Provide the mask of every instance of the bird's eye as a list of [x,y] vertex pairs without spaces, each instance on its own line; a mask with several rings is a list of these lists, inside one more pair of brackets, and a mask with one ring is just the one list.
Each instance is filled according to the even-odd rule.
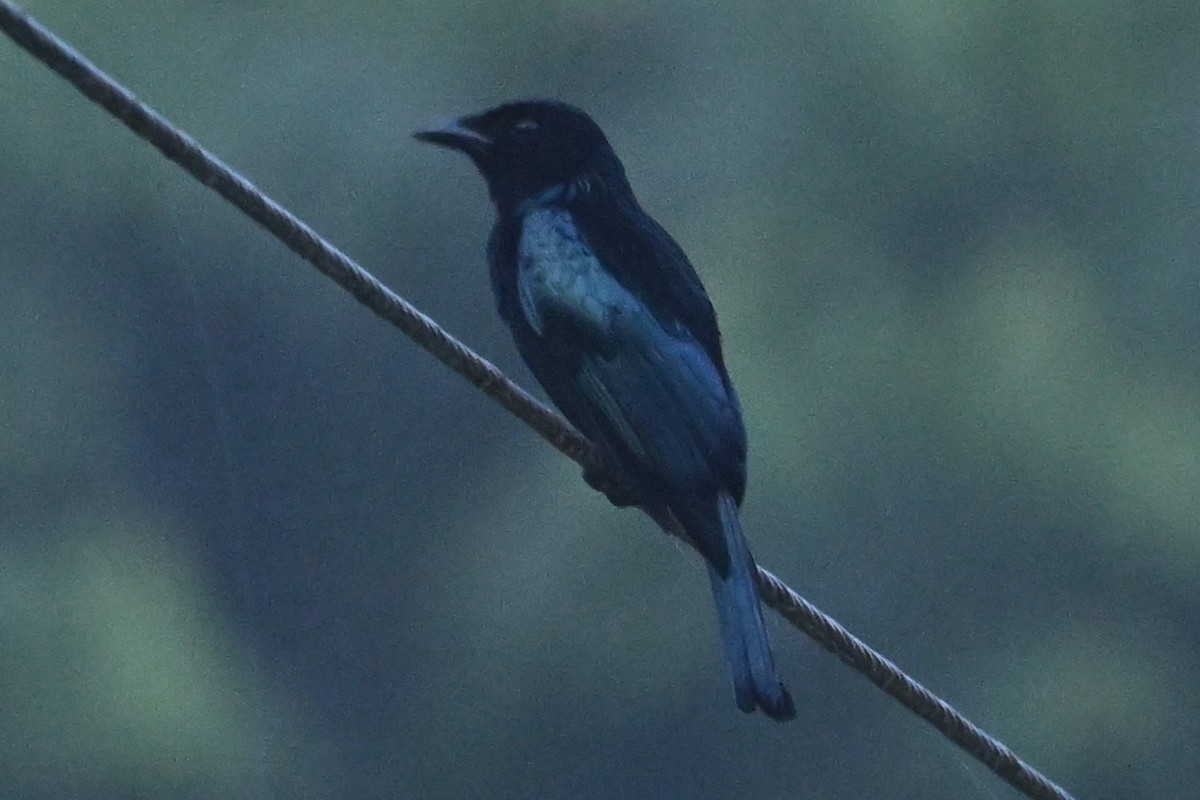
[[539,130],[539,125],[536,120],[525,118],[516,122],[513,127],[513,131],[516,137],[523,140],[528,139]]

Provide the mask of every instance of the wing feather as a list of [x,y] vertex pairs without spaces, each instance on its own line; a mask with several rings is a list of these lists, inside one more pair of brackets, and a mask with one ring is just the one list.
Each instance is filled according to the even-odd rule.
[[585,401],[595,430],[584,430],[588,436],[605,438],[604,444],[635,459],[640,468],[668,482],[672,491],[704,491],[738,482],[744,468],[744,436],[737,397],[703,346],[684,329],[674,325],[670,331],[602,265],[579,234],[569,213],[559,207],[534,210],[526,218],[518,250],[517,286],[522,314],[534,332],[559,353],[569,350],[577,371],[567,385],[558,377],[541,381],[557,393],[576,392],[580,397],[554,397],[565,410]]

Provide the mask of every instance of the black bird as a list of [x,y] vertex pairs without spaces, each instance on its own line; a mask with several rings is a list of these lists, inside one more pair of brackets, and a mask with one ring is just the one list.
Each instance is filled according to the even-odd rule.
[[795,717],[794,702],[777,677],[755,583],[755,564],[741,528],[738,511],[745,487],[746,438],[739,401],[725,368],[714,310],[691,263],[675,240],[639,206],[618,158],[598,125],[582,111],[554,100],[511,103],[415,134],[418,139],[461,151],[470,157],[485,179],[498,215],[487,249],[492,287],[500,314],[511,330],[521,356],[560,410],[623,471],[634,497],[609,496],[619,505],[637,504],[659,519],[669,510],[707,561],[728,666],[738,707],[748,713],[757,708],[778,721]]

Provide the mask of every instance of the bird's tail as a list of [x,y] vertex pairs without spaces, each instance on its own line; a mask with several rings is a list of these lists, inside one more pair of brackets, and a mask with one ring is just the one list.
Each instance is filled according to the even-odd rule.
[[758,708],[770,717],[779,721],[791,720],[795,715],[794,703],[789,693],[776,675],[771,648],[756,586],[756,566],[742,531],[736,503],[729,495],[721,494],[718,503],[723,537],[729,557],[728,566],[724,574],[710,562],[708,566],[725,655],[738,707],[745,712],[751,712]]

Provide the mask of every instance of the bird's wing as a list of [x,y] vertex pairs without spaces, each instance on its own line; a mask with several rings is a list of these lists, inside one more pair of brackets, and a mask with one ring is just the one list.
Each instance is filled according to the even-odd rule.
[[533,211],[525,221],[518,252],[517,291],[523,316],[536,334],[557,350],[570,350],[577,371],[564,382],[561,376],[538,376],[552,393],[577,392],[581,397],[554,397],[565,409],[584,399],[600,426],[584,433],[611,440],[604,443],[626,452],[675,491],[712,490],[739,481],[744,467],[744,437],[737,397],[705,349],[686,329],[664,327],[639,298],[620,283],[582,240],[569,213],[561,208]]
[[618,281],[643,302],[664,327],[685,329],[700,343],[709,357],[724,375],[725,370],[715,312],[698,275],[684,251],[668,232],[640,207],[632,196],[613,198],[605,196],[582,195],[573,199],[573,218],[592,251]]

